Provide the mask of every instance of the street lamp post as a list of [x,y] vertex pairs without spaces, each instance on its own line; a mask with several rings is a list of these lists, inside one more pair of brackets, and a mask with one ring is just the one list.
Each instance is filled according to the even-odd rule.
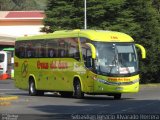
[[87,29],[87,12],[86,7],[87,9],[86,0],[84,0],[84,29]]

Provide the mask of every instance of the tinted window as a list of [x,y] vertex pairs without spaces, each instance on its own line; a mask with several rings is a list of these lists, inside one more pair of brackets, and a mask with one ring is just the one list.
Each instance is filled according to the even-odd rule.
[[26,45],[26,56],[24,57],[30,58],[35,56],[35,53],[34,46],[33,42],[29,41],[31,42],[28,42],[24,45]]
[[4,62],[4,54],[0,54],[0,62]]
[[15,49],[15,55],[20,58],[24,58],[25,56],[25,43],[20,41],[21,42],[16,42]]
[[80,59],[80,55],[79,51],[78,40],[77,38],[72,38],[74,39],[70,39],[69,42],[69,57],[72,57],[78,60]]
[[15,51],[15,55],[20,58],[53,58],[57,57],[62,58],[73,58],[79,60],[80,58],[80,56],[78,44],[78,38],[63,38],[59,39],[51,40],[53,39],[47,40],[42,40],[24,41],[20,41],[16,42],[15,48],[16,47]]
[[54,40],[51,40],[47,41],[47,53],[48,57],[53,58],[54,57],[58,57],[58,46],[57,48],[58,45],[57,40],[52,41]]
[[67,54],[68,54],[67,51],[68,45],[68,41],[65,39],[60,39],[58,43],[59,44],[58,51],[58,56],[61,57],[68,57]]
[[36,42],[35,45],[35,57],[39,58],[44,57],[45,57],[45,45],[42,45],[44,44],[40,41],[38,42]]

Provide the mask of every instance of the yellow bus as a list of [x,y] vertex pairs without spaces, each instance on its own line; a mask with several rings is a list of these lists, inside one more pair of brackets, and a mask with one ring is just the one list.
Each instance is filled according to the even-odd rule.
[[118,32],[111,31],[91,30],[76,30],[72,30],[56,31],[52,33],[42,35],[23,37],[17,39],[15,43],[15,61],[14,65],[15,71],[15,85],[21,89],[28,90],[30,95],[42,95],[46,92],[51,91],[58,92],[64,97],[69,97],[73,96],[77,98],[83,98],[84,94],[99,95],[105,95],[114,96],[114,99],[120,99],[122,93],[134,93],[139,91],[139,76],[138,59],[136,49],[137,46],[141,51],[142,58],[146,58],[146,53],[144,47],[138,44],[135,44],[133,38],[126,34]]

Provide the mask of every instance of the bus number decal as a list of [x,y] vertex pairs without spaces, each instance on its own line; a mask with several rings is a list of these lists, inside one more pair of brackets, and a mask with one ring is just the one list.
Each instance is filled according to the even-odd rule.
[[118,37],[116,36],[111,36],[111,39],[118,39]]

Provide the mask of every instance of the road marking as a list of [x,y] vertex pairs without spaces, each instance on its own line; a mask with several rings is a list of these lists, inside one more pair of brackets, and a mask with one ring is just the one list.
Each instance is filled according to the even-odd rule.
[[0,96],[0,101],[7,101],[12,100],[16,100],[20,97],[16,96]]
[[9,102],[0,102],[0,106],[10,106],[12,104]]

